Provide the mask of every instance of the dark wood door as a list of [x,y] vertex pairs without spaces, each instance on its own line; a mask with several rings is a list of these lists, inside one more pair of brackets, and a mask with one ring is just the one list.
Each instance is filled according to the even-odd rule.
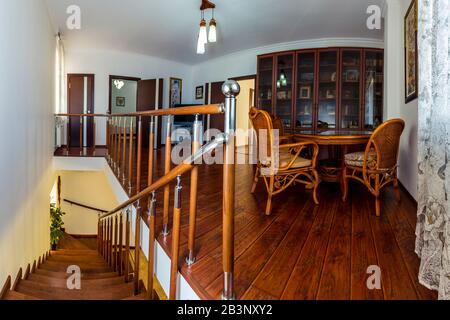
[[[213,104],[219,104],[224,103],[225,99],[225,98],[224,94],[223,96],[222,87],[224,83],[223,81],[221,82],[215,82],[210,84],[211,86],[211,94],[210,103]],[[224,124],[225,118],[223,114],[219,114],[221,115],[211,115],[210,118],[210,129],[217,129],[223,132],[224,130]]]
[[[158,101],[156,101],[157,93],[157,79],[152,79],[148,80],[142,80],[138,82],[137,97],[137,112],[156,110],[157,106],[161,106],[162,99],[163,93],[163,80],[161,79],[159,80]],[[143,117],[142,122],[143,146],[148,148],[149,142],[149,135],[150,117]],[[157,134],[156,132],[157,137],[156,146],[160,148],[161,134],[161,127],[162,121],[161,117],[158,117]]]
[[[75,114],[94,113],[94,75],[86,74],[68,74],[68,114]],[[69,121],[69,142],[68,140],[69,147],[92,147],[94,142],[94,132],[93,119],[85,117],[83,119],[83,128],[81,128],[80,116],[72,116]]]

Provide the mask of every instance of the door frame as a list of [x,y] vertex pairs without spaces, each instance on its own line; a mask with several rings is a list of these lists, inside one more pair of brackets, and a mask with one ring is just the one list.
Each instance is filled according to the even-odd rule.
[[[88,104],[88,109],[90,109],[90,113],[95,113],[95,74],[91,73],[67,73],[67,113],[71,115],[71,107],[70,103],[71,93],[71,85],[70,81],[71,77],[87,77],[92,79],[92,85],[87,88],[90,90],[90,95],[91,99],[89,99]],[[87,142],[88,146],[93,145],[96,140],[93,135],[95,135],[93,121],[93,119],[89,118],[87,120],[88,127],[87,128]],[[70,147],[71,136],[70,133],[70,125],[72,120],[69,116],[69,129],[68,136],[67,147]]]
[[[109,75],[109,85],[108,83],[109,90],[109,94],[108,101],[109,99],[108,108],[107,114],[112,114],[112,101],[111,97],[112,91],[112,80],[115,79],[131,81],[135,81],[137,82],[142,80],[141,78],[135,77],[123,76],[113,75]],[[136,96],[136,111],[137,109],[138,102]]]

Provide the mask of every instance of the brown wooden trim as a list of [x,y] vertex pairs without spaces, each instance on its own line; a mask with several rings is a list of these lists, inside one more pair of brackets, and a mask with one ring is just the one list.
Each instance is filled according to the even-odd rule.
[[251,75],[248,75],[236,77],[229,78],[229,80],[239,81],[246,80],[255,80],[256,82],[257,75],[255,74]]
[[0,300],[4,299],[8,291],[10,291],[11,285],[11,276],[8,276],[6,280],[4,285],[3,286],[1,291],[0,292]]
[[74,205],[80,207],[94,211],[100,212],[101,213],[105,213],[109,211],[105,210],[104,210],[93,207],[76,202],[71,200],[65,199],[64,198],[64,202],[66,202],[70,204],[70,205]]
[[28,279],[28,278],[30,274],[31,269],[31,265],[29,264],[28,264],[25,272],[23,278],[24,280]]
[[23,273],[22,268],[20,268],[13,284],[11,288],[12,291],[16,290],[17,287],[19,283],[22,279],[22,275]]
[[[113,75],[109,75],[109,85],[108,83],[109,89],[109,94],[108,101],[109,99],[108,110],[108,114],[111,114],[112,112],[112,102],[111,98],[112,90],[112,80],[115,79],[130,81],[135,81],[137,82],[141,80],[141,78],[135,77],[123,76]],[[137,104],[137,100],[136,98],[136,102]]]
[[93,238],[97,238],[97,235],[84,235],[74,234],[70,234],[71,237],[78,239],[89,238],[89,239]]

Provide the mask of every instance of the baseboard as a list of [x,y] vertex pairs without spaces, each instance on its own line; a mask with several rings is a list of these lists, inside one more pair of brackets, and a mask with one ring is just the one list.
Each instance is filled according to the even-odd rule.
[[70,234],[68,235],[74,238],[97,238],[97,235],[80,235],[74,234]]
[[410,200],[417,206],[417,201],[411,194],[408,190],[402,183],[399,179],[399,185],[401,189],[405,192]]

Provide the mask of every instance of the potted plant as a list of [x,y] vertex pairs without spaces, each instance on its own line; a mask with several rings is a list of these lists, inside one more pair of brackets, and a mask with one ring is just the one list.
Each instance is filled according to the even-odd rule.
[[60,210],[62,209],[55,206],[57,205],[51,203],[50,208],[50,234],[51,248],[52,250],[56,250],[59,241],[63,235],[64,233],[62,229],[63,224],[65,223],[62,221],[62,216],[66,214]]

